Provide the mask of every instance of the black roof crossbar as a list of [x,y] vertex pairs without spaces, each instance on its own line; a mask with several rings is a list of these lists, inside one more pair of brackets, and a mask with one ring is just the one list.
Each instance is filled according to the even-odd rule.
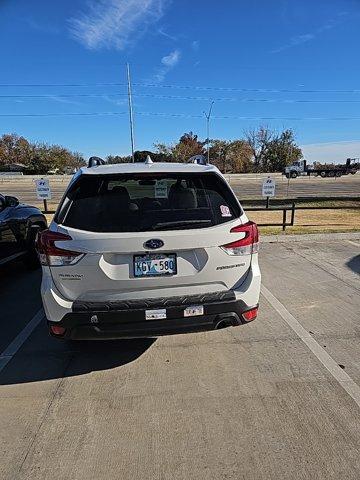
[[88,168],[95,167],[93,166],[105,165],[106,162],[101,158],[99,157],[93,156],[89,158],[88,164]]

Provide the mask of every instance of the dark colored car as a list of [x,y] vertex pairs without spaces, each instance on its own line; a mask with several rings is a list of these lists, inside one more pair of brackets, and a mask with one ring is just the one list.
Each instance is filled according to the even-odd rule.
[[37,233],[47,228],[47,222],[45,217],[38,208],[28,205],[20,203],[16,197],[10,196],[4,196],[0,194],[0,265],[4,264],[17,258],[21,257],[29,268],[35,268],[39,265],[38,256],[35,249],[35,241]]

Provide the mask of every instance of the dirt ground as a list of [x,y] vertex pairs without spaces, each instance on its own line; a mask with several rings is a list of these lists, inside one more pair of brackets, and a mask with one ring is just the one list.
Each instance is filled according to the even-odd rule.
[[[360,209],[334,209],[324,210],[310,209],[308,210],[296,210],[295,215],[295,225],[292,227],[286,227],[286,234],[303,233],[316,233],[345,232],[360,231]],[[266,223],[281,223],[283,211],[267,212],[261,212],[247,211],[248,218],[259,224]],[[278,233],[282,230],[281,226],[277,227],[260,227],[261,234],[271,234]],[[290,222],[290,210],[287,213],[287,221]]]

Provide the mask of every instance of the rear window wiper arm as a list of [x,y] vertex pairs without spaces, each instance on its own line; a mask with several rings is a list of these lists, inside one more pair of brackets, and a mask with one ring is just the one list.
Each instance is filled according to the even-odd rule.
[[202,225],[208,225],[212,223],[211,220],[189,220],[185,221],[179,221],[163,222],[155,224],[152,229],[155,230],[160,230],[165,227],[168,228],[184,227],[189,226]]

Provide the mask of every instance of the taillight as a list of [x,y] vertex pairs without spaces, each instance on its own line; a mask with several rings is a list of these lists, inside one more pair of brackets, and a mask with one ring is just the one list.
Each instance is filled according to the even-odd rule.
[[66,330],[64,327],[56,325],[51,325],[50,328],[51,333],[57,336],[63,336],[65,334]]
[[45,230],[38,234],[37,245],[36,244],[39,257],[41,265],[54,266],[64,266],[76,264],[85,254],[68,250],[56,246],[54,242],[72,241],[72,237],[66,234]]
[[247,311],[242,314],[243,319],[247,322],[249,322],[255,319],[256,319],[258,312],[258,307],[256,307]]
[[259,248],[259,236],[258,229],[256,223],[250,221],[245,224],[237,226],[231,229],[230,233],[241,233],[245,234],[243,238],[222,246],[221,248],[229,255],[249,255],[253,253],[257,253]]

